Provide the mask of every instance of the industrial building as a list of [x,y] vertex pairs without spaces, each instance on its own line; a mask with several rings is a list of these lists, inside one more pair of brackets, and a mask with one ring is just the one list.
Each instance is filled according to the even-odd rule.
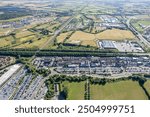
[[114,41],[104,41],[106,40],[99,42],[99,45],[104,49],[116,49],[116,45],[112,42]]
[[124,40],[126,41],[112,41],[102,40],[104,41],[99,41],[98,44],[101,50],[102,49],[116,49],[120,52],[144,52],[143,48],[137,43],[136,42],[128,41]]

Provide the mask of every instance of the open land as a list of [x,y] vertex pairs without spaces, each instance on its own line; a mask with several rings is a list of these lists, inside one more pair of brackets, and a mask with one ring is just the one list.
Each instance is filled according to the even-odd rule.
[[78,44],[82,43],[80,44],[83,45],[98,46],[96,44],[96,41],[101,40],[115,40],[119,41],[124,40],[131,40],[135,39],[135,37],[132,33],[132,32],[125,30],[113,29],[111,30],[107,30],[101,33],[96,34],[92,34],[79,31],[75,32],[67,41],[69,43]]
[[144,86],[148,92],[150,96],[150,80],[146,80],[148,81],[144,84]]
[[113,100],[111,99],[116,100],[131,100],[129,99],[136,100],[143,100],[147,99],[147,98],[144,92],[140,86],[139,86],[138,82],[128,81],[120,81],[122,82],[110,83],[106,84],[105,86],[95,85],[91,85],[91,99],[96,100]]
[[66,99],[71,100],[83,100],[84,98],[84,86],[85,82],[75,83],[63,82],[62,86],[63,84],[63,86],[68,88],[68,98]]

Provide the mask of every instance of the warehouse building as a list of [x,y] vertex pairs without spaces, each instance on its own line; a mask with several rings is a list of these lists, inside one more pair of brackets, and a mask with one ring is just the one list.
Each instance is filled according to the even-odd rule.
[[116,45],[112,42],[114,41],[105,41],[107,40],[99,42],[99,45],[104,49],[116,49]]

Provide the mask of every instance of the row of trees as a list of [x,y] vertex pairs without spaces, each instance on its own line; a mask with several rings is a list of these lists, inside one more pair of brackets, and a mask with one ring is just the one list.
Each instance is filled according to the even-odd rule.
[[90,100],[90,85],[87,81],[85,84],[85,90],[84,99],[86,100]]
[[81,76],[74,76],[60,75],[52,75],[54,76],[50,76],[48,80],[46,80],[46,84],[51,84],[52,82],[52,84],[56,82],[62,82],[66,81],[71,82],[81,82],[87,80],[85,79],[90,79],[93,77],[83,76],[85,75]]
[[38,51],[40,52],[32,51],[5,51],[1,50],[0,53],[0,55],[4,55],[15,56],[17,57],[19,55],[22,57],[30,57],[36,54],[38,56],[61,56],[59,57],[64,56],[72,56],[76,57],[85,56],[85,57],[90,56],[107,57],[111,57],[122,56],[126,56],[124,57],[128,56],[128,57],[132,56],[136,56],[136,55],[124,53],[110,53],[104,52],[106,53],[101,52],[103,53],[99,52],[91,52],[93,51],[89,52],[79,52],[81,51],[75,52],[71,52],[73,51],[67,52],[63,52],[47,51]]
[[75,76],[59,75],[52,75],[54,76],[50,76],[48,80],[45,81],[45,82],[47,85],[52,84],[56,82],[62,82],[66,81],[71,82],[79,82],[86,81],[88,79],[90,84],[94,84],[105,85],[107,83],[117,82],[122,81],[129,80],[138,81],[140,85],[143,85],[147,80],[143,77],[141,75],[139,76],[140,75],[135,75],[127,77],[115,79],[101,78],[95,78],[88,76],[82,75],[84,76]]
[[[39,51],[44,52],[82,52],[86,53],[84,52],[89,53],[113,53],[128,54],[132,54],[129,52],[130,53],[126,52],[120,52],[116,51],[109,49],[111,50],[102,50],[98,49],[92,50],[94,49],[90,50],[86,50],[82,49],[78,50],[74,49],[76,50],[71,49],[73,50],[67,49],[63,50],[65,49],[44,49]],[[0,52],[1,51],[8,51],[13,52],[26,51],[30,52],[39,50],[38,48],[17,48],[13,49],[5,48],[1,48]],[[63,44],[63,46],[73,46],[73,44],[69,44],[65,43],[67,44]],[[86,46],[81,45],[77,46],[78,48],[81,47],[88,47]],[[75,44],[74,46],[76,46]]]

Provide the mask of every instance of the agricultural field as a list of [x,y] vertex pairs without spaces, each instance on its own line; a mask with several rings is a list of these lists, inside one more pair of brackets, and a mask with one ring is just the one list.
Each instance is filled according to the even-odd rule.
[[92,34],[80,31],[76,31],[66,42],[67,43],[77,44],[80,45],[78,44],[84,45],[97,46],[96,42],[98,41],[96,40],[113,40],[117,41],[126,40],[130,40],[135,39],[135,37],[132,32],[131,32],[127,30],[114,29],[110,30],[106,30],[100,33],[96,34]]
[[16,33],[15,37],[18,39],[20,38],[27,37],[35,34],[29,31],[24,29],[25,30],[19,31],[21,32]]
[[33,40],[33,42],[27,42],[14,47],[15,48],[40,48],[43,44],[47,42],[50,37],[48,38],[49,37],[45,37],[39,40]]
[[32,35],[30,36],[24,37],[19,39],[19,42],[25,42],[31,40],[33,40],[37,38],[36,35]]
[[113,83],[109,83],[103,86],[101,85],[92,85],[90,86],[91,98],[93,100],[147,100],[148,98],[142,88],[140,87],[138,82],[133,81],[129,80],[130,81],[122,81]]
[[12,32],[13,29],[7,28],[9,29],[4,29],[0,28],[0,36],[2,36],[6,35],[11,32]]
[[76,82],[71,83],[67,82],[63,82],[63,84],[62,85],[68,88],[68,100],[84,100],[84,91],[85,87],[84,89],[85,82],[75,83]]
[[44,23],[46,24],[41,24],[36,26],[36,29],[48,28],[50,25],[49,23]]
[[150,80],[147,80],[144,85],[144,86],[148,92],[150,96]]
[[111,14],[115,12],[116,12],[116,8],[110,5],[105,6],[107,5],[102,5],[102,4],[99,6],[96,5],[98,4],[92,4],[90,5],[83,10],[82,13],[89,14],[102,14],[107,13]]
[[135,39],[135,37],[133,33],[131,31],[127,30],[113,29],[112,30],[108,30],[101,32],[103,33],[98,33],[96,36],[96,38],[101,40],[105,39],[108,40],[106,39],[111,40],[117,40],[115,41],[126,40],[124,39],[129,40]]
[[3,47],[11,45],[13,40],[15,39],[11,36],[6,36],[8,37],[4,37],[0,38],[0,47]]
[[[34,25],[26,26],[19,29],[14,30],[13,33],[15,34],[12,36],[8,36],[10,35],[3,37],[1,37],[0,40],[0,47],[6,47],[6,46],[10,48],[12,47],[15,48],[38,48],[43,44],[50,38],[51,38],[52,33],[55,31],[60,24],[59,23],[55,23],[49,24],[51,23],[44,23],[46,24]],[[43,34],[42,31],[43,30],[45,29],[50,31],[48,35]],[[3,32],[0,32],[0,33],[1,34],[3,35]],[[13,32],[12,31],[10,32],[9,33]],[[0,30],[1,31],[3,29]]]
[[48,28],[47,26],[47,30],[54,32],[61,24],[57,22],[58,23],[51,24]]
[[83,45],[86,45],[90,43],[91,46],[96,46],[96,41],[95,43],[96,39],[94,34],[86,33],[81,31],[77,31],[70,37],[71,38],[66,41],[68,43],[77,44],[81,44],[81,46],[83,42]]
[[59,43],[63,43],[67,37],[69,35],[73,32],[71,30],[70,32],[62,33],[57,37],[57,42]]

